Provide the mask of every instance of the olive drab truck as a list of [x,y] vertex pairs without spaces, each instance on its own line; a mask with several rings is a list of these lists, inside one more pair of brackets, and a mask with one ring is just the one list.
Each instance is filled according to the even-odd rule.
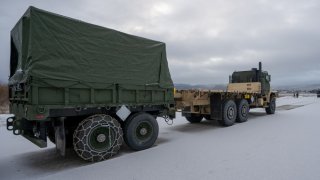
[[48,138],[55,144],[59,152],[64,156],[66,147],[72,147],[80,158],[90,161],[100,161],[117,154],[124,140],[132,150],[141,150],[151,147],[157,138],[158,134],[158,125],[155,117],[173,118],[175,114],[174,107],[173,85],[167,62],[165,44],[160,42],[131,35],[55,14],[32,7],[30,7],[14,27],[11,32],[11,48],[9,85],[10,93],[10,111],[14,116],[7,119],[7,129],[12,131],[16,135],[21,135],[41,148],[46,147]]
[[262,65],[259,61],[259,68],[252,68],[252,70],[246,71],[236,71],[231,76],[226,91],[195,90],[177,90],[175,93],[176,109],[181,110],[183,116],[191,123],[198,123],[204,118],[208,120],[216,120],[223,126],[230,126],[237,122],[243,122],[247,121],[249,110],[252,108],[265,108],[267,114],[274,114],[276,109],[276,92],[272,92],[270,85],[271,77],[266,71],[262,71]]

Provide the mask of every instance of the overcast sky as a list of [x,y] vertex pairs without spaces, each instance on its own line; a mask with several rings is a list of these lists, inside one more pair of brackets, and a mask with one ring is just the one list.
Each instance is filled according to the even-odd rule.
[[154,1],[150,0],[69,0],[65,1],[51,0],[0,0],[0,82],[6,82],[9,74],[10,31],[30,5],[46,10],[127,33],[161,41],[166,43],[169,66],[174,83],[205,84],[227,83],[229,74],[236,70],[247,70],[257,66],[259,61],[263,61],[263,68],[272,75],[272,84],[279,86],[306,83],[320,83],[320,0],[314,0],[223,0],[199,0],[195,1],[175,0]]

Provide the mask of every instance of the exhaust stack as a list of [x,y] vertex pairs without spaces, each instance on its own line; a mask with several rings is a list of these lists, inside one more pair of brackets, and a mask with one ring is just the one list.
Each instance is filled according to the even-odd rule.
[[259,62],[259,71],[261,74],[262,70],[262,64],[263,63]]

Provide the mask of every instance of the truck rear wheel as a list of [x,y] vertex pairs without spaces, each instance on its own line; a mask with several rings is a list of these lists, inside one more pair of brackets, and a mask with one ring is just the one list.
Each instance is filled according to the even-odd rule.
[[89,117],[80,122],[74,132],[73,137],[73,143],[74,149],[78,156],[85,160],[95,162],[104,160],[109,158],[117,154],[123,142],[123,134],[121,126],[117,120],[108,115],[102,114],[98,114]]
[[213,120],[210,115],[204,115],[204,118],[207,120]]
[[47,136],[50,141],[54,144],[56,143],[55,140],[55,132],[53,127],[49,127],[47,130]]
[[203,117],[204,116],[191,114],[190,116],[186,116],[187,121],[189,121],[191,123],[198,123],[202,121]]
[[249,106],[248,101],[244,99],[242,99],[238,101],[237,104],[237,116],[236,121],[241,123],[242,122],[246,122],[248,118]]
[[127,144],[131,149],[136,150],[143,150],[151,147],[155,142],[158,136],[159,129],[158,124],[156,120],[152,115],[145,113],[136,113],[131,116],[125,121],[124,132],[124,139]]
[[224,103],[223,108],[222,120],[220,120],[218,121],[220,125],[227,127],[228,126],[232,126],[235,122],[237,114],[237,107],[234,101],[232,100],[228,100]]
[[265,109],[267,114],[274,114],[276,109],[276,101],[275,97],[271,97],[271,99],[268,107],[266,108]]

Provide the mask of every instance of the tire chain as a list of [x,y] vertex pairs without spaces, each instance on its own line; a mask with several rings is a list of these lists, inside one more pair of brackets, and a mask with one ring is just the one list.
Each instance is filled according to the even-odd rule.
[[[91,162],[101,161],[109,158],[117,154],[123,142],[123,132],[121,126],[117,120],[108,115],[102,114],[98,114],[89,117],[80,122],[73,135],[73,143],[74,149],[78,156],[87,161],[93,161]],[[94,149],[89,146],[89,139],[88,135],[98,126],[107,127],[111,129],[115,132],[115,139],[112,145],[108,150],[104,151],[98,151]],[[109,141],[111,137],[109,132],[109,137]]]

